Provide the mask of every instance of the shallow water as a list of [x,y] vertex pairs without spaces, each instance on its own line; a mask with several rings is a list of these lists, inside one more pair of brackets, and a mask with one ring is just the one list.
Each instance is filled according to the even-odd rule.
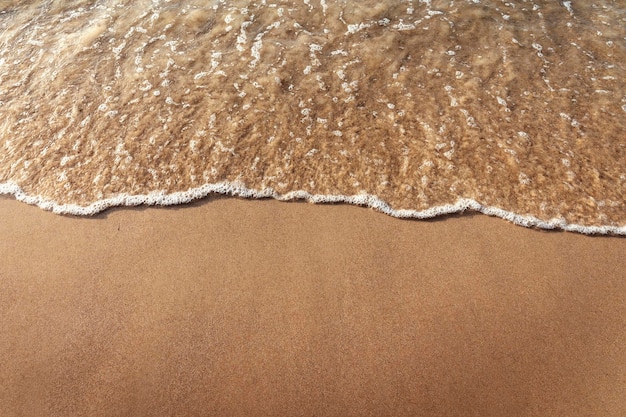
[[0,191],[57,211],[94,212],[112,204],[176,203],[214,192],[350,201],[370,205],[394,215],[434,215],[447,210],[497,208],[519,220],[527,218],[588,226],[626,227],[626,8],[613,1],[346,1],[29,1],[0,1]]

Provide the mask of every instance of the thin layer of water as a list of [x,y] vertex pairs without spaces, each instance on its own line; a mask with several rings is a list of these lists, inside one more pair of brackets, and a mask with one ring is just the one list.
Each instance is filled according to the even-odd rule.
[[92,207],[97,201],[125,201],[126,196],[165,196],[229,184],[258,195],[343,197],[372,195],[396,213],[406,210],[418,213],[467,201],[540,221],[618,228],[626,225],[626,66],[626,11],[612,1],[580,2],[468,0],[460,1],[194,1],[34,1],[0,1],[0,185],[3,190],[58,206]]

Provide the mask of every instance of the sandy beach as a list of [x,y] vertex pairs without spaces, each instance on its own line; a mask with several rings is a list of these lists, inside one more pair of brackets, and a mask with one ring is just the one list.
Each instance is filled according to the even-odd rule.
[[527,229],[496,218],[469,213],[426,221],[397,220],[367,208],[217,197],[188,205],[165,208],[126,208],[109,210],[92,218],[63,217],[1,196],[0,215],[0,416],[268,416],[272,415],[377,416],[618,416],[626,414],[626,256],[626,239]]
[[[626,42],[624,2],[520,1],[346,1],[150,0],[0,0],[0,417],[333,416],[626,417]],[[245,199],[233,196],[350,203],[364,206]],[[549,231],[516,226],[503,218],[520,224],[582,232]]]

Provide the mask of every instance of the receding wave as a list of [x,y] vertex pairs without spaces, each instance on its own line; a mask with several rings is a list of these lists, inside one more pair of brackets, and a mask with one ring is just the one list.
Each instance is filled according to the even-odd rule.
[[214,193],[365,205],[397,217],[423,218],[471,209],[504,218],[521,225],[595,233],[626,234],[626,9],[614,2],[492,1],[269,1],[113,1],[0,1],[0,192],[55,212],[87,215],[118,205],[183,203]]

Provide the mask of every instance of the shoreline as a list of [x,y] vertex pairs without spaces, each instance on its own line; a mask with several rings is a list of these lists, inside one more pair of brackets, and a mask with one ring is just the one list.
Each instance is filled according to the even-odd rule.
[[87,206],[81,206],[73,204],[59,204],[41,197],[28,195],[16,184],[9,182],[0,184],[0,196],[7,195],[18,201],[58,214],[66,214],[80,216],[91,216],[115,207],[156,206],[166,207],[176,205],[182,205],[219,195],[251,199],[273,199],[279,201],[293,201],[302,200],[313,204],[341,203],[370,208],[395,218],[406,219],[427,219],[471,211],[506,220],[518,226],[551,230],[556,229],[588,235],[607,235],[626,236],[626,225],[622,226],[603,225],[599,226],[587,226],[579,224],[568,223],[562,218],[543,220],[533,216],[519,214],[496,207],[483,205],[476,200],[463,198],[458,199],[456,203],[433,207],[420,211],[408,209],[393,209],[387,203],[376,196],[368,194],[350,195],[329,195],[311,194],[302,190],[281,194],[270,188],[259,190],[250,189],[238,182],[224,182],[208,184],[182,192],[167,193],[163,192],[135,195],[125,194],[97,201]]

